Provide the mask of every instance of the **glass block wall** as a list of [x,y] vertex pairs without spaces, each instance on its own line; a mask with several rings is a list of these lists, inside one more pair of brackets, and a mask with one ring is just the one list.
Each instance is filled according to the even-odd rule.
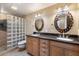
[[25,20],[23,18],[10,15],[7,15],[7,48],[9,48],[13,47],[13,48],[17,47],[18,42],[23,41],[21,40],[25,40]]

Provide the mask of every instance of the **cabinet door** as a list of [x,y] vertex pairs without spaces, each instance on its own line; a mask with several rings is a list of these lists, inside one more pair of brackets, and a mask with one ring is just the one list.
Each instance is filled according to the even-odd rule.
[[50,46],[50,56],[63,56],[64,54],[64,49],[60,47],[54,46]]
[[39,54],[39,38],[32,38],[33,40],[33,55],[38,56]]
[[27,40],[27,52],[31,54],[36,56],[39,55],[39,39],[37,38],[32,37],[28,37]]
[[27,46],[27,52],[31,54],[33,53],[32,50],[33,50],[32,47],[33,47],[32,38],[31,37],[27,37],[27,43],[26,48]]
[[79,56],[79,52],[77,51],[66,49],[65,51],[65,55],[68,56]]

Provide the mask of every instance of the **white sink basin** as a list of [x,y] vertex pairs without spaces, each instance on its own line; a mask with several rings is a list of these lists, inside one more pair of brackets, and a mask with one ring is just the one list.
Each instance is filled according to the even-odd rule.
[[40,36],[37,34],[33,34],[33,36]]
[[58,38],[60,37],[56,38],[59,40],[68,41],[74,41],[72,39],[66,38]]

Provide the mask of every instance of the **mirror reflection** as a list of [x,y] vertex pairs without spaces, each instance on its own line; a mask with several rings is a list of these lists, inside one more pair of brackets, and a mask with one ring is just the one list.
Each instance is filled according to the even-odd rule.
[[59,28],[62,29],[66,29],[67,27],[67,16],[63,15],[61,15],[61,16],[57,22]]
[[44,23],[42,18],[38,18],[40,19],[36,19],[35,23],[35,27],[37,31],[41,31],[43,29]]

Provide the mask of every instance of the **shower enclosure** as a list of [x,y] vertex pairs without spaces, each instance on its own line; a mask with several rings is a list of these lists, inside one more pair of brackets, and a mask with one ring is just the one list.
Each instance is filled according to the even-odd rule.
[[[9,50],[7,49],[12,49],[18,47],[18,42],[25,40],[25,35],[26,37],[25,32],[25,19],[23,19],[23,18],[11,15],[4,15],[7,17],[4,19],[0,19],[0,54],[3,53],[3,52]],[[1,17],[1,16],[0,15],[0,17]]]
[[0,52],[1,52],[7,49],[7,38],[6,40],[7,36],[7,31],[6,33],[7,29],[7,21],[4,19],[0,19]]

